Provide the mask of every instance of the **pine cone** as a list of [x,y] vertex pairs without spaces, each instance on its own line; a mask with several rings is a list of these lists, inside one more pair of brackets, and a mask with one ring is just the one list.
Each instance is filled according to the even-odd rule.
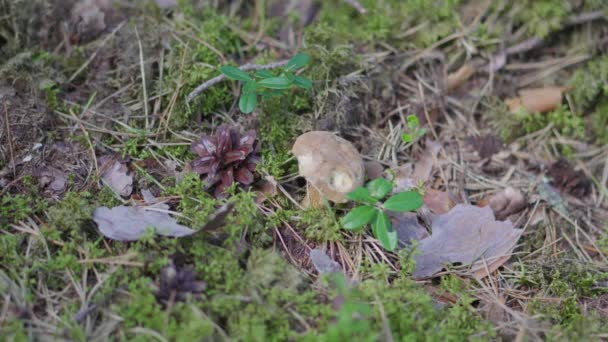
[[178,269],[171,260],[169,265],[165,267],[161,270],[159,283],[155,290],[156,297],[158,301],[164,304],[168,303],[170,301],[184,301],[190,295],[196,295],[202,293],[206,288],[206,282],[196,280],[196,275],[192,266],[188,266]]
[[255,131],[250,131],[241,136],[237,128],[223,125],[219,127],[214,135],[203,135],[198,142],[191,144],[191,151],[200,157],[191,162],[191,166],[194,171],[202,175],[206,175],[205,181],[208,190],[214,189],[214,196],[221,197],[224,193],[225,189],[234,183],[235,180],[243,186],[248,186],[253,182],[255,169],[260,160],[257,154],[259,145],[257,140]]

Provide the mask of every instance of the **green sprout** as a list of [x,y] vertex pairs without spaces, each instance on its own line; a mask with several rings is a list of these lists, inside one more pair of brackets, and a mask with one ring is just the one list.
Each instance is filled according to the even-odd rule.
[[305,66],[309,62],[310,58],[307,54],[299,53],[292,57],[283,68],[278,75],[268,70],[259,70],[252,74],[250,74],[235,67],[226,65],[221,67],[220,70],[227,78],[243,82],[241,94],[239,101],[239,109],[244,113],[250,113],[254,110],[258,103],[258,96],[267,99],[282,95],[288,89],[292,88],[293,86],[308,89],[312,87],[312,81],[304,77],[296,75],[295,72]]
[[426,133],[426,129],[420,127],[419,120],[417,116],[411,114],[407,116],[406,121],[407,123],[406,132],[402,134],[402,138],[403,142],[408,143],[412,143],[416,140],[422,137]]
[[382,201],[385,197],[391,193],[393,189],[393,184],[389,181],[383,178],[378,178],[367,183],[365,187],[360,187],[347,194],[347,198],[361,205],[354,208],[346,215],[341,220],[342,228],[349,230],[355,230],[369,224],[371,224],[373,234],[380,242],[385,249],[392,251],[396,248],[398,241],[397,233],[393,228],[389,218],[385,211],[402,212],[407,212],[414,211],[422,206],[422,196],[417,191],[410,191],[400,192],[393,195],[384,201]]

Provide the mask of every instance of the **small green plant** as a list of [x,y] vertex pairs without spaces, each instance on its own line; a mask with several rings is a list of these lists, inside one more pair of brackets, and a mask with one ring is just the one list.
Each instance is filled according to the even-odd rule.
[[383,202],[382,201],[393,189],[393,184],[384,178],[379,178],[369,182],[365,187],[360,187],[349,193],[347,198],[360,204],[341,219],[342,227],[348,230],[355,230],[371,223],[373,234],[381,243],[385,249],[392,251],[396,248],[398,240],[397,233],[393,229],[389,218],[385,211],[402,212],[407,212],[417,210],[422,204],[422,197],[417,191],[410,191],[400,192],[392,196]]
[[418,116],[409,114],[406,119],[407,124],[406,132],[402,134],[402,139],[406,144],[411,143],[420,138],[426,133],[426,129],[420,127]]
[[239,101],[239,109],[244,113],[249,113],[253,111],[257,105],[258,101],[258,95],[265,99],[269,99],[283,94],[288,89],[294,86],[306,89],[308,89],[313,85],[311,80],[301,76],[295,75],[294,72],[304,67],[309,62],[310,58],[307,54],[300,53],[292,57],[277,76],[269,70],[258,70],[252,75],[233,66],[222,66],[220,70],[227,78],[243,82],[241,94]]

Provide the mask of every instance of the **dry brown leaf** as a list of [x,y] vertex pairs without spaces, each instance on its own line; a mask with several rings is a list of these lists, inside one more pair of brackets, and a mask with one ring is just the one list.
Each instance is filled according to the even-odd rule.
[[410,244],[414,241],[419,241],[428,237],[429,235],[427,231],[423,226],[419,224],[416,213],[407,212],[403,213],[391,212],[389,214],[393,228],[397,233],[399,244],[401,246]]
[[133,177],[125,164],[109,156],[104,156],[99,158],[100,170],[102,170],[101,177],[103,183],[111,188],[115,192],[121,196],[127,197],[132,193],[133,187]]
[[465,64],[456,71],[452,73],[447,76],[446,85],[448,92],[453,90],[461,85],[469,79],[475,72],[475,68],[469,64]]
[[551,111],[558,107],[561,104],[563,92],[567,91],[569,87],[552,87],[521,89],[518,97],[505,100],[510,112],[517,112],[522,108],[531,113],[542,113]]
[[471,205],[458,204],[446,214],[438,216],[432,224],[432,236],[421,241],[418,248],[420,254],[415,257],[416,265],[413,275],[416,279],[430,278],[442,270],[446,264],[460,263],[469,267],[470,275],[477,278],[482,278],[495,270],[508,260],[510,255],[523,231],[519,229],[515,229],[510,221],[496,221],[492,210],[488,207],[482,208]]
[[416,163],[412,176],[415,181],[425,182],[430,179],[433,167],[436,164],[437,156],[441,148],[441,143],[431,140],[426,140],[426,147],[424,151]]
[[481,207],[489,206],[493,211],[498,220],[503,220],[507,218],[511,215],[515,214],[522,210],[527,204],[525,196],[518,190],[511,187],[508,187],[503,190],[491,196],[482,199],[478,204]]
[[443,214],[447,213],[450,209],[454,207],[455,205],[454,201],[451,200],[449,193],[443,191],[432,189],[428,189],[425,193],[423,198],[423,202],[433,213],[438,214]]
[[254,187],[256,191],[256,195],[255,202],[259,204],[263,203],[264,201],[277,195],[278,191],[278,184],[274,177],[270,176],[267,176],[263,179],[256,183]]

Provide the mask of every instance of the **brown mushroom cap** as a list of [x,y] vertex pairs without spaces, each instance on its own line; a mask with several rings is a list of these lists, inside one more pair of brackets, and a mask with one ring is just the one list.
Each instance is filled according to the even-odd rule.
[[364,184],[365,170],[363,160],[356,148],[348,141],[330,132],[322,131],[311,131],[298,137],[292,148],[292,153],[297,157],[299,164],[299,174],[303,177],[329,200],[335,203],[341,203],[346,201],[345,195]]

